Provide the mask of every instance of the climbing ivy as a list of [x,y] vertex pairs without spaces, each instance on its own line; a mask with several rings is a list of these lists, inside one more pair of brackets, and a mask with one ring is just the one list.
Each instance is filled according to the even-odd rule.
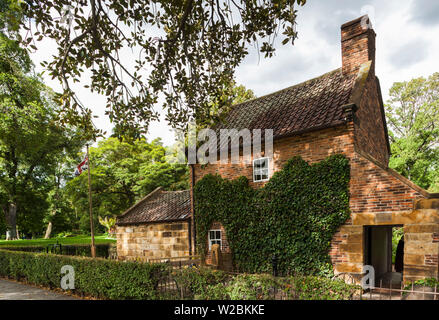
[[207,174],[194,185],[195,209],[198,251],[204,256],[207,249],[207,236],[213,222],[220,222],[224,227],[236,267],[241,271],[250,272],[270,272],[272,268],[272,256],[277,256],[279,272],[295,272],[303,274],[326,275],[332,271],[329,253],[331,240],[336,231],[350,217],[349,204],[349,187],[350,171],[348,159],[342,155],[335,155],[311,166],[299,156],[290,159],[280,171],[276,172],[263,188],[257,189],[250,188],[247,177],[240,177],[234,180],[223,179],[220,175]]

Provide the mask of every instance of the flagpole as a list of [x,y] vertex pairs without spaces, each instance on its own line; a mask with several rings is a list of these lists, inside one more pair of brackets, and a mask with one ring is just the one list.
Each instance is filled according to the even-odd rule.
[[92,203],[91,184],[90,163],[89,150],[89,146],[88,144],[86,145],[87,149],[88,178],[89,199],[89,211],[90,219],[91,239],[91,255],[94,259],[96,256],[95,246],[94,231],[93,220],[92,207]]

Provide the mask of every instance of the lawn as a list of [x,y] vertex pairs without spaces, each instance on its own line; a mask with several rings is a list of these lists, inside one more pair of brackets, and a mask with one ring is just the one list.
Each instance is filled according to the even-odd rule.
[[[80,236],[69,237],[61,238],[55,238],[47,239],[39,238],[41,239],[21,240],[12,240],[8,241],[4,240],[0,240],[0,247],[9,246],[46,246],[50,244],[54,244],[58,242],[59,244],[66,245],[81,245],[91,244],[91,236],[82,235]],[[115,239],[109,238],[105,235],[95,235],[95,244],[115,243],[116,241]]]

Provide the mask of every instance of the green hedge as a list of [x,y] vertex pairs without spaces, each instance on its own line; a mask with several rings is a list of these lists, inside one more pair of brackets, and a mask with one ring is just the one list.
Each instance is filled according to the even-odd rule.
[[[11,251],[31,252],[38,253],[52,253],[73,256],[80,256],[91,257],[91,249],[90,245],[64,245],[58,246],[55,248],[52,244],[47,246],[1,246],[0,249],[3,249]],[[109,257],[110,244],[95,244],[97,257],[105,258]]]
[[221,222],[225,229],[235,264],[239,271],[254,273],[272,271],[272,256],[277,256],[279,272],[315,275],[331,275],[332,269],[329,253],[331,241],[336,231],[350,217],[349,204],[349,191],[350,169],[348,159],[342,155],[335,155],[311,166],[300,157],[294,157],[287,162],[283,169],[275,173],[265,187],[256,190],[250,187],[247,179],[243,177],[233,180],[224,179],[217,175],[206,175],[195,184],[194,191],[198,249],[201,255],[205,254],[208,232],[214,221]]
[[312,276],[303,276],[299,275],[287,277],[276,277],[266,274],[246,274],[232,275],[219,271],[207,269],[201,269],[197,270],[190,269],[174,271],[177,282],[179,287],[190,288],[189,295],[184,296],[189,299],[212,300],[265,300],[283,297],[283,298],[295,300],[345,300],[352,299],[354,295],[360,293],[361,287],[357,285],[347,284],[340,280],[332,280],[327,278]]
[[110,299],[156,299],[160,298],[156,290],[157,285],[161,277],[167,273],[168,268],[162,264],[154,264],[135,262],[129,262],[81,257],[74,257],[40,253],[19,252],[0,250],[0,276],[7,277],[52,288],[61,288],[61,266],[70,265],[75,269],[75,286],[74,293],[82,295],[88,295],[99,298]]
[[[180,299],[180,288],[184,289],[186,299],[203,299],[207,300],[218,299],[236,300],[251,299],[274,299],[273,289],[284,292],[284,297],[291,299],[307,300],[334,299],[349,299],[359,290],[358,286],[348,285],[340,281],[335,281],[325,278],[309,276],[298,276],[282,278],[264,274],[256,275],[247,274],[233,275],[206,268],[191,268],[171,271],[165,264],[153,264],[137,262],[128,262],[80,257],[73,257],[48,254],[0,250],[0,277],[6,277],[52,288],[60,288],[62,275],[61,266],[70,265],[75,269],[75,286],[74,293],[105,299]],[[169,282],[173,278],[177,284],[177,289],[163,292],[157,288],[160,281]]]

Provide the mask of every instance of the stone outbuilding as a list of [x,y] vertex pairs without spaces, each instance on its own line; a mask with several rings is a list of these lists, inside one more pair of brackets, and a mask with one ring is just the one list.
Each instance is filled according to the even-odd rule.
[[123,214],[117,218],[116,226],[117,244],[117,251],[118,259],[125,260],[139,260],[147,261],[156,259],[176,257],[175,258],[188,256],[191,250],[191,218],[190,194],[189,190],[181,191],[165,191],[160,188],[157,188],[130,208]]

